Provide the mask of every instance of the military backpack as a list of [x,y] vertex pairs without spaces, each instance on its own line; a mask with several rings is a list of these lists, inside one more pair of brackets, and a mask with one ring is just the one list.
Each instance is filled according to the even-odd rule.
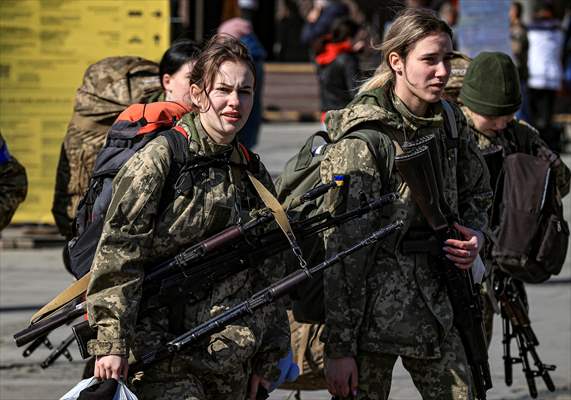
[[190,110],[186,106],[173,102],[158,102],[147,104],[133,104],[121,113],[111,127],[107,136],[105,144],[96,157],[94,169],[89,181],[87,191],[79,203],[73,223],[73,237],[67,244],[64,250],[64,262],[68,270],[78,279],[84,275],[90,270],[101,233],[103,229],[104,219],[111,200],[113,179],[124,164],[139,150],[159,135],[164,136],[168,141],[172,156],[173,164],[169,173],[169,179],[174,179],[180,175],[184,167],[190,160],[187,135],[183,129],[178,127],[173,128],[178,120]]
[[525,153],[515,153],[507,156],[504,161],[495,192],[493,223],[495,240],[492,246],[492,257],[499,267],[510,275],[527,283],[539,283],[560,272],[565,260],[569,239],[569,227],[563,216],[562,200],[556,185],[554,173],[549,162]]
[[159,76],[159,67],[157,63],[143,58],[131,56],[118,56],[105,58],[89,66],[84,74],[82,84],[78,89],[75,96],[73,114],[67,128],[59,157],[52,210],[55,222],[61,234],[68,239],[72,236],[72,224],[79,201],[86,192],[97,154],[104,144],[106,135],[116,118],[131,104],[150,102],[162,92]]

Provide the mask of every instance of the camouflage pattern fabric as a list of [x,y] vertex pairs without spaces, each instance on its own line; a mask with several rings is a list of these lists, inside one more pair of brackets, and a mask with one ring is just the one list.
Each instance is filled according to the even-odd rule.
[[[359,252],[324,273],[326,325],[322,339],[325,343],[325,353],[329,358],[356,357],[358,361],[363,353],[388,354],[421,360],[425,368],[458,356],[456,348],[445,347],[445,341],[452,331],[452,310],[444,284],[438,275],[441,266],[424,254],[403,254],[399,243],[410,234],[429,228],[412,198],[408,187],[394,169],[380,170],[364,142],[345,138],[329,148],[321,165],[322,182],[328,182],[335,173],[348,176],[347,184],[327,194],[323,206],[333,214],[359,206],[361,191],[374,199],[389,189],[398,191],[401,198],[379,212],[329,230],[324,234],[328,257],[347,246],[354,237],[364,237],[374,229],[399,219],[405,219],[405,224],[401,231],[382,242],[376,248]],[[447,148],[443,120],[443,111],[440,103],[431,105],[433,117],[423,118],[413,116],[397,97],[381,88],[358,96],[345,110],[329,112],[327,118],[329,132],[333,136],[367,121],[378,126],[379,134],[387,136],[398,143],[435,133],[442,156],[440,161],[445,183],[444,195],[452,210],[458,211],[462,224],[483,232],[488,222],[487,210],[492,200],[487,168],[460,110],[453,106],[459,136],[457,149]],[[381,187],[382,173],[390,176],[391,188]],[[443,376],[433,375],[434,381],[448,379]],[[387,154],[395,149],[387,147]]]
[[[448,356],[427,364],[426,361],[414,358],[402,357],[402,364],[410,374],[416,387],[419,391],[423,400],[466,400],[472,398],[469,386],[469,372],[466,368],[466,356],[459,335],[454,327],[442,343],[442,352]],[[357,360],[359,375],[359,382],[356,397],[351,397],[346,400],[388,400],[391,386],[392,372],[397,359],[396,355],[373,353],[363,353],[358,355]]]
[[84,74],[82,86],[77,90],[73,114],[64,139],[57,170],[56,183],[52,212],[59,230],[65,237],[72,237],[71,226],[78,204],[87,189],[90,176],[93,170],[96,156],[103,145],[108,130],[118,115],[130,104],[152,101],[161,91],[157,63],[138,57],[125,56],[106,58],[90,66]]
[[[158,215],[158,208],[171,160],[167,140],[161,136],[150,143],[127,162],[114,179],[112,199],[92,268],[92,276],[87,295],[89,323],[98,328],[98,338],[88,343],[91,355],[117,354],[124,355],[131,353],[135,360],[144,352],[174,338],[177,334],[168,327],[174,320],[168,317],[175,303],[183,306],[175,321],[186,331],[230,308],[283,275],[285,268],[274,260],[230,276],[212,288],[175,297],[168,304],[145,302],[141,310],[141,284],[146,266],[172,256],[200,240],[216,233],[229,225],[237,223],[239,217],[248,221],[250,211],[263,206],[247,178],[239,169],[226,166],[209,168],[196,175],[191,194],[178,197]],[[135,386],[142,398],[157,398],[146,394],[147,388],[152,393],[174,365],[185,370],[170,377],[170,386],[190,387],[196,379],[207,395],[198,398],[237,398],[233,381],[245,387],[251,370],[274,381],[279,375],[277,361],[287,353],[290,339],[287,317],[283,303],[275,303],[211,336],[204,344],[175,355],[170,362],[162,363],[139,374]],[[192,154],[211,156],[231,152],[231,161],[245,165],[244,155],[233,145],[219,145],[211,141],[202,128],[197,116],[188,113],[180,122],[191,138],[189,145]],[[228,383],[229,396],[214,396],[214,386],[204,384],[204,375],[216,376]],[[260,162],[260,169],[256,176],[267,187],[274,190],[270,176]]]
[[449,79],[445,87],[443,97],[447,100],[457,103],[459,94],[462,87],[463,80],[469,66],[471,59],[466,55],[462,53],[455,51],[450,61],[451,65],[451,70]]
[[10,222],[19,204],[26,198],[28,183],[25,169],[17,160],[9,154],[6,143],[0,133],[0,231],[6,227]]

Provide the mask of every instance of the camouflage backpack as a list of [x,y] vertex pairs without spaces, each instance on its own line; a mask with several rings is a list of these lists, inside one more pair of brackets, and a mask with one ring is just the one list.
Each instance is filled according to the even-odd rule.
[[125,56],[105,58],[93,64],[86,70],[81,87],[77,90],[72,117],[67,130],[61,150],[58,164],[52,212],[59,230],[68,240],[72,235],[72,222],[75,216],[77,205],[88,187],[89,178],[93,170],[96,156],[104,143],[107,132],[120,113],[131,104],[148,102],[161,91],[158,64],[140,57]]

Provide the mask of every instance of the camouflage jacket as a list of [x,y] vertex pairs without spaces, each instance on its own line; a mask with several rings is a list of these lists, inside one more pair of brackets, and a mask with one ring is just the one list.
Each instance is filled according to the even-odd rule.
[[6,227],[11,220],[18,206],[26,198],[28,182],[25,169],[16,159],[9,154],[6,143],[0,134],[0,231]]
[[[476,129],[473,122],[470,117],[466,107],[462,107],[470,128],[476,139],[480,149],[484,150],[493,145],[501,146],[504,157],[510,154],[518,152],[533,155],[537,155],[538,148],[548,148],[548,146],[541,138],[538,131],[530,125],[524,121],[513,119],[502,133],[494,137],[488,136]],[[567,166],[561,161],[560,165],[555,170],[555,174],[557,186],[562,197],[568,194],[570,189],[571,172]]]
[[[328,181],[332,174],[345,174],[349,183],[327,195],[323,204],[333,213],[359,206],[359,193],[374,197],[389,191],[398,191],[401,198],[378,213],[327,231],[325,237],[328,256],[341,250],[358,237],[363,237],[372,230],[399,219],[405,219],[405,225],[400,232],[383,241],[377,248],[359,252],[325,273],[324,283],[325,289],[326,327],[323,337],[328,357],[334,358],[354,356],[360,351],[389,353],[424,359],[442,357],[441,344],[452,327],[453,315],[444,284],[438,276],[438,265],[425,254],[403,254],[400,244],[414,233],[428,230],[428,226],[412,198],[408,187],[392,167],[390,160],[395,150],[391,140],[402,142],[435,133],[442,156],[441,163],[445,185],[444,194],[452,210],[458,213],[461,224],[482,231],[487,225],[487,212],[491,199],[487,168],[460,110],[453,107],[459,137],[457,148],[447,148],[441,103],[432,105],[432,118],[415,117],[395,95],[381,89],[361,94],[344,110],[328,112],[327,122],[330,135],[337,138],[366,121],[368,129],[373,125],[385,139],[384,159],[375,161],[365,142],[358,139],[344,139],[329,148],[321,165],[322,181]],[[383,182],[390,182],[390,188],[381,187]]]
[[[165,207],[158,208],[171,162],[170,151],[165,137],[159,137],[148,144],[125,164],[113,181],[113,195],[92,268],[92,277],[88,288],[87,299],[89,323],[99,329],[97,339],[89,342],[88,347],[91,354],[98,355],[112,354],[125,355],[131,351],[136,360],[145,351],[174,338],[175,334],[169,326],[172,320],[169,316],[175,306],[145,302],[141,310],[141,285],[145,272],[145,267],[167,258],[237,222],[240,217],[245,220],[249,219],[249,211],[263,206],[242,168],[225,166],[207,168],[201,173],[193,174],[194,184],[190,194],[177,197]],[[211,336],[209,343],[203,348],[194,348],[180,355],[197,370],[223,372],[240,364],[253,361],[257,372],[267,377],[275,377],[278,359],[285,354],[289,345],[289,327],[285,308],[272,304],[253,316],[244,319]],[[173,299],[172,304],[182,305],[176,321],[185,332],[245,299],[283,274],[282,265],[266,263],[258,268],[251,268],[238,273],[214,285],[213,289],[185,294]],[[238,150],[236,144],[218,145],[210,140],[194,114],[186,114],[179,123],[189,134],[191,154],[202,156],[230,154],[230,161],[246,166],[244,154]],[[258,172],[253,174],[267,187],[274,190],[270,176],[260,161]]]

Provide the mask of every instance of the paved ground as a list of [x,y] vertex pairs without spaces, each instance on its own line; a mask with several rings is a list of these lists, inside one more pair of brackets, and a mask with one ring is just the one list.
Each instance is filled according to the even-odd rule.
[[[57,399],[79,381],[82,368],[82,361],[68,362],[63,358],[49,368],[44,370],[38,365],[50,352],[46,349],[40,349],[28,359],[21,358],[22,349],[16,348],[12,339],[13,333],[26,326],[35,305],[42,305],[72,281],[61,265],[60,248],[22,250],[0,249],[0,400],[27,399]],[[537,381],[540,399],[560,400],[571,399],[571,284],[548,284],[528,286],[528,294],[532,308],[531,313],[532,325],[540,339],[539,353],[543,362],[557,365],[557,369],[551,374],[557,388],[555,393],[547,392],[543,382]],[[278,174],[285,162],[299,147],[310,133],[318,128],[318,124],[273,124],[264,125],[260,144],[257,149],[273,174]],[[521,400],[530,398],[525,380],[519,365],[514,366],[514,384],[509,388],[505,385],[503,372],[500,319],[496,318],[496,329],[491,348],[490,357],[494,386],[488,393],[488,398],[495,400],[502,399]],[[411,400],[420,399],[410,379],[399,363],[394,372],[391,400]],[[330,399],[326,391],[302,392],[301,398],[305,400]],[[270,397],[274,400],[294,399],[294,393],[278,390]],[[51,342],[58,343],[68,334],[68,329],[60,329],[50,336]],[[571,258],[567,260],[563,273],[557,278],[571,278]],[[567,220],[571,220],[571,199],[566,198]],[[79,359],[77,349],[72,346],[71,352],[75,360]],[[565,160],[570,166],[571,157],[565,156]],[[4,234],[9,237],[14,231],[8,230]]]

